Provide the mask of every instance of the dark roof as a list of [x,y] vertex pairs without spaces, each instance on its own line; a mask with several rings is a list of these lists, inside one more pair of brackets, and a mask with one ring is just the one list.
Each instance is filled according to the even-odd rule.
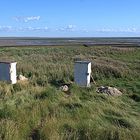
[[4,60],[5,61],[0,61],[0,63],[4,63],[8,64],[13,63],[18,63],[16,61],[12,61]]
[[92,62],[89,61],[75,61],[75,63],[84,63],[87,64]]

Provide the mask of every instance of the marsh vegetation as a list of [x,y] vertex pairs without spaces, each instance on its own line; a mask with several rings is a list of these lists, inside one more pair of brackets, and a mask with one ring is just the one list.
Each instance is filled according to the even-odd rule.
[[[43,47],[37,46],[35,47],[24,47],[0,48],[0,60],[15,60],[18,62],[17,67],[17,72],[29,78],[29,82],[19,82],[14,85],[10,85],[4,82],[0,82],[0,140],[58,140],[102,140],[140,140],[140,69],[140,48],[118,48],[106,46],[107,47],[99,47],[69,46],[66,47],[62,46]],[[90,60],[92,63],[92,75],[96,81],[97,85],[92,84],[91,88],[80,88],[73,83],[74,78],[73,75],[73,68],[74,60]],[[96,92],[96,87],[101,85],[108,86],[114,86],[120,89],[123,93],[123,95],[119,97],[115,97],[98,94]],[[58,88],[64,83],[71,83],[70,88],[71,96],[65,96],[67,95]]]

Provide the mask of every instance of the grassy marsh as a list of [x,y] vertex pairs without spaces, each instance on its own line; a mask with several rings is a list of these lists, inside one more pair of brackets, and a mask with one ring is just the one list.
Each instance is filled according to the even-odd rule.
[[[60,139],[69,140],[94,140],[136,140],[140,140],[140,85],[140,48],[126,48],[100,47],[96,47],[70,46],[65,47],[61,46],[41,47],[25,47],[0,48],[0,60],[15,60],[18,62],[17,67],[18,74],[22,74],[29,78],[29,82],[18,83],[14,85],[10,85],[4,82],[0,82],[0,139],[5,140],[62,140]],[[74,83],[70,86],[71,96],[67,97],[66,94],[59,90],[59,86],[63,83],[70,83],[74,80],[73,73],[73,65],[75,60],[82,59],[90,60],[92,63],[92,74],[97,83],[96,87],[102,85],[115,86],[120,89],[124,94],[120,97],[113,97],[97,94],[95,84],[90,89],[77,87]]]

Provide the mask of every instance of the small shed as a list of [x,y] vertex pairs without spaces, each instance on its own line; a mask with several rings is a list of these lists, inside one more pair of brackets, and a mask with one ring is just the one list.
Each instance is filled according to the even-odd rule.
[[90,83],[91,71],[91,62],[89,61],[75,61],[74,70],[74,80],[77,85],[85,87],[90,87]]
[[17,82],[16,67],[17,62],[5,61],[0,61],[0,81],[6,81],[12,83],[10,84],[15,84]]

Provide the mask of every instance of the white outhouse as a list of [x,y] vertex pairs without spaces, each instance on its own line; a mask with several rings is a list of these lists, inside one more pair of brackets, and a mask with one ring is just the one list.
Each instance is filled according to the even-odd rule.
[[74,80],[77,85],[85,87],[90,87],[90,83],[91,71],[91,62],[87,61],[76,61],[74,67]]
[[2,61],[0,61],[0,81],[6,81],[12,83],[10,84],[15,84],[17,82],[16,67],[17,62]]

